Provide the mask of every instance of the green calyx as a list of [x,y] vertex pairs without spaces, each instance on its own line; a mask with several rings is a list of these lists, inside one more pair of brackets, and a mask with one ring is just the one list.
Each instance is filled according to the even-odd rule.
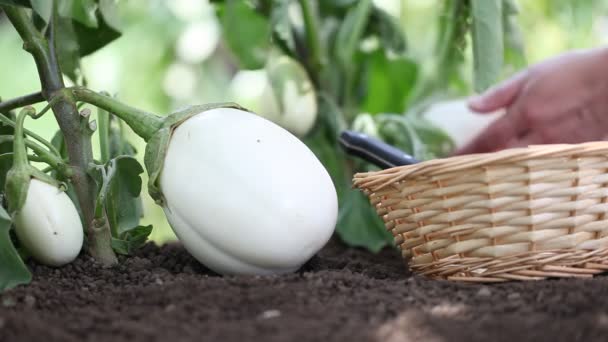
[[27,156],[25,141],[23,124],[26,116],[35,116],[35,110],[31,107],[26,107],[18,114],[15,130],[14,144],[13,165],[7,174],[6,178],[5,191],[8,202],[9,209],[9,213],[12,217],[22,208],[25,203],[31,179],[35,178],[55,186],[60,187],[60,183],[56,180],[43,172],[30,165]]
[[213,109],[222,108],[232,108],[247,111],[249,111],[235,103],[212,103],[210,104],[192,106],[185,109],[168,115],[165,119],[160,129],[155,132],[147,142],[144,159],[145,166],[149,177],[148,186],[148,192],[158,205],[162,206],[166,203],[159,184],[160,177],[164,164],[165,157],[167,152],[172,134],[177,127],[188,119],[194,116]]

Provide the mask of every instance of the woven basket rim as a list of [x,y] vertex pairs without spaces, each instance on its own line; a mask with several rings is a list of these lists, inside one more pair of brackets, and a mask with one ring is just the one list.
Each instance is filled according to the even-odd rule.
[[372,189],[376,191],[409,177],[430,177],[467,169],[480,168],[530,160],[546,158],[574,158],[587,157],[608,154],[608,141],[592,141],[578,144],[555,144],[531,145],[524,147],[505,149],[501,151],[453,156],[423,161],[416,164],[400,166],[382,170],[356,173],[353,177],[353,183],[354,187]]

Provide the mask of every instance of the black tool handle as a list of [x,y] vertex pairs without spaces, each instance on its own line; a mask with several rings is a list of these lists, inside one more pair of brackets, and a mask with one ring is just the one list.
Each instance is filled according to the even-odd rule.
[[339,139],[339,143],[348,154],[359,157],[379,167],[384,169],[393,167],[418,163],[419,161],[395,147],[385,143],[382,141],[359,132],[351,131],[342,131]]

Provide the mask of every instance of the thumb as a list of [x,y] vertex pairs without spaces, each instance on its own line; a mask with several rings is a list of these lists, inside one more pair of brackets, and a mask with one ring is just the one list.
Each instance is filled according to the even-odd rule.
[[488,113],[510,105],[516,98],[524,84],[528,74],[527,71],[522,71],[504,82],[488,90],[483,94],[471,98],[468,102],[469,108],[474,111],[482,113]]

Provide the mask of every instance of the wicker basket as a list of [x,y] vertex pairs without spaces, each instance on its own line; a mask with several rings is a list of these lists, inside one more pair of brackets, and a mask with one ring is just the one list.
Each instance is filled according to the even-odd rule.
[[373,172],[359,173],[354,176],[354,186],[363,191],[384,221],[413,271],[433,278],[477,282],[499,282],[511,280],[535,280],[553,277],[591,277],[608,269],[608,141],[571,145],[539,145],[491,153],[445,158]]

